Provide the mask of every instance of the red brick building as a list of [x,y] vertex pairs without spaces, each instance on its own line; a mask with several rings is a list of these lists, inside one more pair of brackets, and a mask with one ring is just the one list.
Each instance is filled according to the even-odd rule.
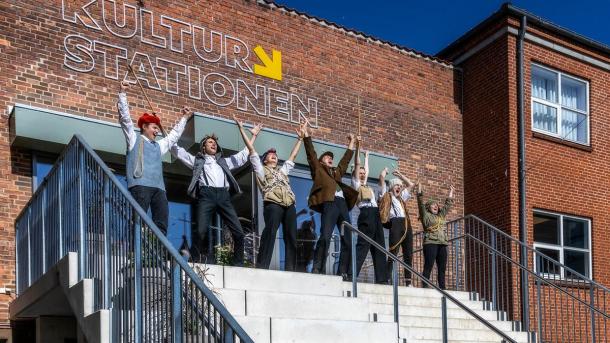
[[[472,212],[518,238],[517,76],[516,47],[520,18],[525,14],[530,20],[525,41],[525,108],[526,122],[528,243],[603,284],[610,283],[604,246],[608,233],[605,175],[609,172],[605,128],[610,125],[605,104],[610,84],[610,48],[506,6],[433,57],[263,1],[198,1],[182,0],[168,1],[49,1],[0,1],[0,149],[1,153],[0,186],[0,287],[14,291],[16,283],[14,221],[60,150],[74,133],[81,133],[119,174],[124,167],[124,143],[117,123],[116,100],[119,83],[124,77],[135,83],[126,66],[132,64],[168,128],[178,120],[181,107],[187,105],[197,112],[186,141],[190,148],[204,130],[221,131],[221,143],[233,151],[241,148],[235,128],[226,120],[235,116],[249,123],[261,122],[267,127],[258,148],[291,142],[293,129],[303,116],[313,124],[319,147],[340,150],[346,145],[346,136],[361,129],[365,148],[373,152],[371,176],[393,163],[411,177],[424,183],[428,194],[444,197],[450,184],[457,188],[457,201],[450,218]],[[192,210],[184,190],[188,171],[169,161],[165,165],[169,199],[185,222],[190,222]],[[150,109],[135,85],[128,92],[133,116]],[[265,74],[265,57],[277,62],[272,50],[281,53],[281,74]],[[0,325],[9,328],[8,308],[12,295],[0,295]],[[293,182],[307,189],[307,174],[302,151]],[[306,195],[298,194],[297,207],[306,207]],[[280,155],[287,155],[289,146],[278,146]],[[258,222],[257,210],[247,213]]]
[[[357,116],[361,113],[361,127],[365,148],[372,151],[373,175],[399,158],[399,166],[406,174],[425,181],[430,194],[446,194],[450,182],[456,186],[458,199],[451,216],[456,217],[463,213],[462,188],[462,131],[459,92],[455,81],[459,76],[450,63],[342,28],[330,23],[268,4],[252,1],[173,1],[169,4],[145,0],[143,9],[134,1],[101,1],[1,2],[0,10],[0,68],[3,72],[0,85],[2,163],[0,225],[4,233],[0,250],[1,287],[15,289],[14,220],[31,196],[33,186],[41,175],[73,133],[68,128],[74,119],[87,140],[120,172],[123,162],[124,143],[117,126],[116,100],[119,82],[127,73],[128,61],[135,65],[167,128],[177,122],[182,105],[189,106],[208,120],[229,119],[234,115],[249,123],[263,122],[266,127],[289,138],[296,126],[299,109],[317,128],[314,137],[327,146],[345,145],[347,133],[357,132]],[[254,64],[262,64],[253,49],[260,44],[271,58],[271,49],[281,51],[282,79],[278,80],[254,74]],[[61,127],[49,128],[38,134],[21,131],[20,122],[34,117],[41,122],[61,122],[66,133],[62,138],[51,138]],[[173,171],[169,163],[165,180],[178,179],[176,191],[168,190],[170,201],[185,203],[184,171]],[[83,126],[92,124],[108,126],[114,136],[118,131],[116,150],[99,137],[102,129],[83,132]],[[133,116],[149,109],[136,85],[128,93]],[[0,321],[8,328],[7,308],[11,295],[1,295]],[[237,147],[238,132],[234,129],[221,138],[221,144]],[[278,146],[280,155],[287,155],[292,144],[290,139],[287,146]],[[260,90],[267,100],[256,100],[253,93]],[[306,198],[299,198],[297,206],[306,206]],[[214,86],[228,90],[224,97]],[[305,167],[302,151],[300,169]]]

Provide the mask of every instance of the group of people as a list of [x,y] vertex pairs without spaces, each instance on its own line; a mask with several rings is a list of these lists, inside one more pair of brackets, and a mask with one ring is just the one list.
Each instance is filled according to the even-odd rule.
[[[244,232],[231,201],[232,196],[242,191],[233,174],[234,170],[250,161],[263,199],[263,215],[265,226],[261,236],[256,268],[269,269],[278,229],[282,226],[285,249],[285,271],[297,271],[297,216],[294,193],[288,176],[295,165],[294,161],[303,143],[313,183],[308,199],[308,208],[321,214],[320,235],[315,245],[312,273],[324,273],[332,235],[336,227],[340,228],[344,221],[350,222],[349,212],[356,205],[359,209],[357,229],[385,248],[384,228],[389,230],[389,251],[397,256],[401,248],[404,262],[412,267],[413,241],[413,229],[407,204],[415,189],[421,223],[424,231],[424,277],[429,278],[434,265],[437,265],[439,287],[444,289],[447,258],[447,239],[445,231],[445,217],[453,203],[454,187],[450,187],[449,194],[443,205],[436,199],[424,200],[422,184],[416,184],[396,169],[393,173],[394,177],[386,184],[388,169],[384,168],[379,176],[378,192],[367,183],[369,175],[369,154],[365,151],[363,165],[360,158],[361,138],[352,134],[348,135],[348,147],[335,167],[333,152],[327,151],[318,155],[311,140],[312,130],[306,121],[296,129],[297,139],[287,159],[282,164],[275,148],[269,148],[260,156],[253,145],[263,126],[256,125],[247,132],[242,122],[234,118],[245,145],[244,149],[230,156],[223,156],[218,137],[213,134],[205,136],[200,142],[199,153],[193,155],[177,144],[191,112],[186,106],[182,111],[183,116],[171,131],[160,140],[155,139],[163,129],[160,120],[155,114],[144,114],[136,121],[141,133],[136,133],[129,111],[126,94],[128,83],[122,82],[118,99],[119,120],[127,142],[126,165],[127,186],[132,196],[145,211],[151,210],[153,222],[166,234],[168,223],[168,206],[162,171],[162,155],[169,152],[193,171],[186,193],[197,201],[197,232],[200,242],[204,242],[213,218],[218,214],[233,238],[233,264],[240,267],[244,261]],[[384,253],[373,247],[362,236],[357,237],[356,256],[351,256],[351,230],[346,228],[342,232],[338,268],[337,273],[347,280],[352,280],[351,259],[355,257],[358,275],[369,251],[372,256],[376,283],[385,284],[389,282],[392,265]],[[350,184],[343,183],[343,177],[354,157],[354,167]],[[406,284],[411,284],[411,273],[405,272]],[[214,251],[207,251],[208,258],[212,257]],[[186,248],[182,253],[188,255]]]

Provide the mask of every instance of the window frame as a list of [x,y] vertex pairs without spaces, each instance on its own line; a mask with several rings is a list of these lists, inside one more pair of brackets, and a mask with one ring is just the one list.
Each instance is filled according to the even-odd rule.
[[[586,80],[533,62],[530,69],[530,102],[531,124],[531,130],[535,132],[553,137],[565,141],[585,146],[591,146],[590,109],[590,83]],[[533,76],[534,68],[539,68],[553,73],[557,75],[557,98],[558,102],[556,103],[543,99],[538,98],[533,96]],[[586,112],[576,108],[569,107],[561,105],[561,94],[562,78],[563,76],[585,84]],[[562,108],[586,116],[587,129],[586,136],[586,142],[565,138],[562,128]],[[552,132],[537,128],[534,125],[534,104],[535,102],[545,106],[551,107],[555,109],[557,114],[557,133]]]
[[[565,265],[564,254],[565,250],[581,252],[588,254],[588,276],[587,273],[581,274],[590,279],[593,279],[592,256],[592,221],[588,218],[536,209],[533,210],[533,215],[538,214],[549,215],[558,217],[559,225],[560,245],[556,245],[547,243],[540,243],[533,240],[534,258],[533,264],[534,272],[538,274],[537,266],[536,251],[537,248],[559,251],[559,263]],[[571,247],[566,247],[564,244],[564,218],[573,219],[586,222],[588,226],[587,244],[588,248],[587,249]],[[572,279],[566,277],[565,268],[560,268],[560,274],[538,273],[545,278],[561,280]],[[532,235],[534,229],[532,225]]]

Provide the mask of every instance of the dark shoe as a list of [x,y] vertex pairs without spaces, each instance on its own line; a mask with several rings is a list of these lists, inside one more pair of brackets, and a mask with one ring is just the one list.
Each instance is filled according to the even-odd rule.
[[407,287],[411,285],[411,279],[405,279],[405,286],[407,286]]
[[343,274],[341,275],[343,280],[344,281],[351,282],[352,280],[352,276],[351,276],[347,274]]
[[375,284],[384,285],[389,285],[389,282],[387,281],[378,281],[376,282],[375,283]]

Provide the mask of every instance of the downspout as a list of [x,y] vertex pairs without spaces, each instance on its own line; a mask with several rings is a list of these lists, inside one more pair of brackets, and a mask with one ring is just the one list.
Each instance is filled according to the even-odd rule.
[[522,266],[520,277],[521,281],[521,319],[523,327],[523,331],[529,331],[529,297],[527,267],[527,231],[526,182],[526,165],[525,128],[524,97],[524,55],[523,51],[525,34],[527,29],[527,17],[523,14],[521,21],[517,44],[517,48],[518,88],[517,92],[518,104],[518,131],[519,149],[518,153],[519,171],[519,237],[522,244],[520,256],[520,263]]

